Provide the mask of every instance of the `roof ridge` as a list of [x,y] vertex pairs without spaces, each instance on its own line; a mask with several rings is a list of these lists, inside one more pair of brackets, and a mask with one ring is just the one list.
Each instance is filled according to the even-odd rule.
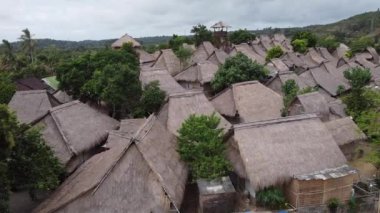
[[58,111],[71,106],[81,103],[79,100],[75,100],[70,102],[54,107],[50,109],[49,110],[50,113]]
[[275,124],[290,122],[297,121],[320,118],[315,114],[314,113],[312,114],[305,114],[292,116],[279,118],[267,120],[260,121],[250,122],[240,124],[236,124],[232,127],[235,129],[240,129],[252,127],[257,127]]
[[309,96],[317,94],[319,94],[319,92],[318,91],[315,91],[307,93],[297,95],[297,97],[301,97],[300,96],[302,97]]
[[204,94],[202,90],[188,90],[190,91],[181,92],[173,93],[169,95],[169,98],[175,98],[187,96],[192,96],[202,94]]
[[22,91],[16,91],[17,94],[23,95],[30,94],[34,94],[47,93],[47,90],[26,90]]

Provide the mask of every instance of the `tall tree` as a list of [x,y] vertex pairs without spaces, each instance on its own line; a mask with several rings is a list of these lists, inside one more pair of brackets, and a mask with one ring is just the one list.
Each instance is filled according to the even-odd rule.
[[28,28],[25,29],[21,31],[24,33],[21,35],[19,39],[21,40],[22,44],[22,48],[25,53],[28,57],[31,63],[35,62],[34,61],[34,56],[35,44],[36,44],[35,40],[32,39],[32,36]]
[[180,47],[175,53],[179,59],[180,61],[180,65],[181,69],[185,67],[186,65],[187,60],[191,57],[192,53],[190,49],[184,47]]
[[14,55],[12,46],[8,40],[3,39],[2,41],[4,49],[4,57],[5,55],[4,59],[3,63],[5,63],[2,65],[8,66],[6,67],[12,66],[15,60],[15,56]]
[[206,26],[199,24],[195,26],[194,25],[191,31],[191,33],[194,33],[194,41],[197,47],[198,46],[203,42],[206,41],[212,41],[212,32],[208,30]]

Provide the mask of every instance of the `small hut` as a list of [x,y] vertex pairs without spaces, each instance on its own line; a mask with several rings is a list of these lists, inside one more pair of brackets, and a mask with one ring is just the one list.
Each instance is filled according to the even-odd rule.
[[160,53],[156,60],[153,64],[152,67],[158,69],[164,69],[169,71],[170,75],[174,76],[180,72],[181,70],[181,65],[180,61],[176,55],[174,54],[173,50],[169,49],[162,49],[164,50],[160,50]]
[[[343,202],[348,200],[351,194],[352,185],[354,180],[352,176],[356,171],[349,168],[349,172],[323,176],[315,175],[314,178],[303,178],[310,177],[310,174],[319,174],[324,173],[328,170],[340,171],[339,167],[345,166],[346,160],[339,148],[333,137],[325,126],[316,115],[309,114],[307,115],[293,116],[284,118],[240,124],[234,126],[235,133],[234,137],[242,160],[246,181],[245,188],[253,195],[257,191],[270,186],[278,186],[284,190],[291,205],[297,208],[308,206],[318,206],[326,204],[330,198],[335,197],[339,199]],[[233,164],[235,171],[239,171],[240,165]],[[299,202],[305,200],[309,202]],[[294,186],[297,182],[298,186]]]
[[183,92],[186,90],[179,84],[178,84],[176,80],[171,76],[167,70],[163,69],[158,69],[150,68],[152,69],[142,70],[140,72],[140,80],[142,83],[142,85],[146,85],[150,83],[150,82],[157,81],[159,82],[159,86],[161,90],[165,91],[167,95],[169,95],[173,93]]
[[324,67],[318,67],[310,70],[311,73],[313,78],[318,85],[326,91],[332,96],[334,97],[338,95],[339,88],[341,88],[342,92],[346,91],[350,89],[350,85],[345,82],[340,80],[333,75],[328,72],[327,71]]
[[216,49],[211,42],[207,41],[204,41],[199,45],[193,53],[191,59],[191,63],[197,63],[206,61],[213,53]]
[[269,64],[271,64],[280,72],[278,73],[287,72],[289,71],[289,67],[280,59],[278,58],[275,58],[271,59]]
[[143,122],[143,123],[134,133],[132,138],[130,134],[125,135],[124,131],[124,127],[118,131],[113,131],[108,138],[109,149],[94,156],[87,161],[82,165],[46,200],[35,209],[34,212],[44,213],[51,212],[179,212],[183,197],[187,180],[187,169],[176,150],[176,139],[174,135],[170,134],[160,122],[157,122],[156,116],[151,116]]
[[271,39],[268,35],[260,35],[259,37],[260,43],[265,49],[266,51],[270,50],[274,46]]
[[366,136],[349,116],[348,117],[342,118],[330,121],[325,123],[327,128],[330,132],[340,148],[348,160],[352,160],[355,156],[355,154],[356,148],[359,142],[364,141],[366,140]]
[[267,88],[268,87],[277,93],[283,96],[282,87],[288,80],[294,80],[300,89],[303,89],[309,86],[298,76],[298,75],[291,71],[286,72],[279,73],[276,76],[266,83]]
[[36,90],[46,90],[50,93],[53,93],[54,91],[52,88],[47,85],[40,79],[33,77],[29,77],[27,78],[19,79],[15,81],[16,91]]
[[20,123],[28,124],[32,124],[36,122],[48,113],[49,109],[53,107],[57,106],[61,103],[57,100],[45,90],[30,90],[28,91],[17,91],[13,96],[11,100],[8,105],[11,110],[16,112],[17,118]]
[[76,169],[83,162],[97,152],[97,148],[101,146],[106,140],[108,135],[108,131],[116,129],[119,127],[119,122],[108,116],[97,111],[89,106],[78,101],[73,101],[50,109],[47,114],[34,125],[42,127],[42,135],[45,142],[52,150],[55,155],[66,168],[68,174]]
[[291,105],[289,109],[289,115],[293,115],[308,114],[314,113],[318,115],[321,119],[322,121],[326,121],[330,120],[330,112],[328,103],[324,97],[318,92],[310,92],[312,93],[301,94],[303,95],[298,95],[296,99]]
[[232,85],[231,87],[223,91],[211,99],[212,104],[218,112],[225,116],[229,118],[230,122],[237,123],[244,122],[248,122],[271,119],[277,118],[281,117],[281,110],[283,107],[283,101],[281,96],[269,88],[263,85],[257,81],[250,81],[246,82],[238,83]]
[[123,45],[127,43],[131,43],[134,48],[140,48],[141,46],[141,44],[132,37],[127,34],[124,35],[113,43],[112,43],[111,47],[114,49],[120,49]]
[[218,49],[216,49],[209,57],[208,59],[207,57],[207,60],[213,63],[218,66],[222,65],[224,64],[226,60],[229,56],[227,53],[222,50]]
[[221,21],[220,21],[211,26],[211,27],[213,30],[214,41],[216,44],[216,45],[218,48],[227,46],[228,44],[228,29],[232,27]]
[[315,48],[309,48],[308,51],[307,55],[316,63],[320,65],[321,64],[328,61],[328,60],[323,57]]
[[246,43],[241,43],[243,44],[234,45],[232,51],[230,52],[230,56],[234,56],[235,55],[239,52],[243,53],[245,55],[253,61],[255,61],[260,64],[264,65],[265,63],[265,58],[262,56],[258,54]]

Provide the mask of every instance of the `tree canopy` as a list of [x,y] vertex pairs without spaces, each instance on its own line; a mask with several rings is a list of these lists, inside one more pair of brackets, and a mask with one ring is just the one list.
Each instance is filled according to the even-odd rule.
[[325,36],[318,39],[318,46],[328,48],[326,49],[330,52],[333,52],[339,45],[339,43],[335,37],[330,35],[329,36]]
[[159,87],[159,81],[153,81],[146,85],[145,84],[142,94],[139,105],[138,110],[135,111],[135,116],[138,117],[148,116],[148,115],[158,111],[162,105],[165,99],[166,95],[165,91],[162,91]]
[[226,175],[230,168],[230,163],[226,160],[225,155],[226,148],[223,142],[223,130],[218,128],[221,119],[214,114],[209,116],[203,115],[191,115],[188,119],[183,122],[181,127],[178,131],[179,135],[178,140],[178,151],[182,159],[189,164],[192,174],[194,179],[202,178],[207,179],[213,179],[222,177]]
[[265,59],[266,59],[267,62],[271,60],[273,58],[277,58],[281,57],[284,53],[284,52],[281,47],[277,45],[278,46],[275,46],[268,50],[267,54]]
[[212,87],[214,91],[218,91],[222,90],[226,88],[232,84],[245,81],[255,80],[264,81],[268,76],[269,72],[264,66],[257,63],[248,58],[247,56],[239,52],[234,56],[229,58],[225,61],[224,65],[220,67],[211,83]]
[[206,26],[201,24],[199,24],[195,26],[194,25],[191,31],[191,33],[193,33],[194,34],[193,39],[197,47],[198,46],[203,42],[206,41],[212,41],[213,38],[212,33],[210,30],[208,30]]
[[8,104],[12,97],[15,92],[15,86],[11,79],[9,75],[5,73],[0,73],[0,104]]
[[311,32],[307,31],[300,31],[296,33],[295,33],[291,40],[292,42],[296,40],[304,40],[306,42],[306,46],[309,47],[315,47],[317,43],[318,39],[316,35]]
[[236,44],[247,43],[255,39],[256,37],[255,35],[250,32],[246,29],[240,29],[236,31],[230,33],[229,38],[231,43]]

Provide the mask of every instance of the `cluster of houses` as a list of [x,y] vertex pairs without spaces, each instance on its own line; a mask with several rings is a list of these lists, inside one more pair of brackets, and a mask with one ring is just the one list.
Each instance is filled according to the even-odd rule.
[[[233,206],[238,193],[243,192],[253,199],[258,191],[273,186],[282,188],[290,205],[294,209],[326,205],[331,198],[336,198],[343,202],[350,200],[353,184],[358,181],[358,170],[349,166],[348,161],[353,158],[356,144],[366,140],[366,136],[359,129],[352,119],[345,114],[345,106],[337,97],[340,90],[347,91],[351,87],[343,76],[343,70],[354,67],[370,68],[373,78],[371,84],[380,85],[380,57],[372,47],[350,59],[344,57],[348,47],[342,44],[332,54],[325,48],[310,48],[306,54],[294,53],[290,41],[283,35],[277,34],[271,37],[263,34],[248,44],[235,45],[228,53],[206,41],[197,47],[186,45],[194,52],[185,67],[170,48],[151,54],[144,51],[140,43],[126,34],[111,45],[115,50],[127,42],[131,42],[140,56],[140,79],[143,85],[159,80],[160,88],[167,93],[166,101],[159,112],[143,119],[126,119],[118,121],[84,103],[71,99],[62,91],[50,92],[44,88],[24,89],[16,92],[9,104],[10,108],[15,111],[20,122],[41,127],[44,140],[64,166],[69,176],[51,195],[36,208],[35,212],[179,212],[183,210],[187,190],[189,170],[176,151],[178,131],[182,124],[191,114],[204,115],[216,114],[221,120],[219,127],[223,129],[227,151],[226,155],[233,168],[230,177],[224,178],[220,183],[199,181],[200,211],[213,212],[213,207],[226,212],[230,207],[219,208],[226,203]],[[218,69],[229,58],[240,52],[269,69],[271,78],[265,84],[257,81],[236,83],[217,94],[212,93],[210,83]],[[288,79],[294,79],[300,88],[319,87],[317,91],[299,95],[289,109],[289,116],[283,118],[280,111],[284,107],[281,87]],[[281,57],[265,62],[266,52],[277,44],[286,53]],[[228,201],[218,202],[218,194],[229,193]],[[215,196],[210,200],[200,198],[210,194]]]

